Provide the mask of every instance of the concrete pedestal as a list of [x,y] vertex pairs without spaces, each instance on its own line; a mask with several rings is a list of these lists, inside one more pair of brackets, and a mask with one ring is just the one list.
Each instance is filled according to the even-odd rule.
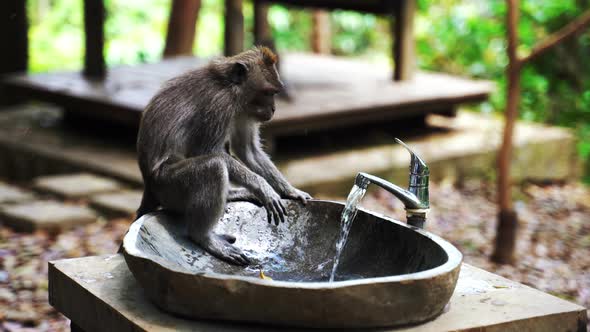
[[[134,279],[121,255],[110,255],[61,260],[49,263],[49,301],[58,310],[72,320],[73,330],[80,331],[262,331],[274,331],[277,327],[246,324],[206,321],[192,321],[179,318],[164,313],[146,299],[141,289]],[[445,312],[434,320],[423,324],[388,330],[393,331],[519,331],[586,331],[586,309],[582,307],[474,267],[464,264],[462,268],[457,287]],[[300,329],[284,329],[295,331]],[[194,299],[204,301],[208,299]]]

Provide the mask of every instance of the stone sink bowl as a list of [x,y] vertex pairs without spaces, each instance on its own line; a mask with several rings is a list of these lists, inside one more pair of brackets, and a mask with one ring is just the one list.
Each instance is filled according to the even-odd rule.
[[[180,217],[158,212],[146,215],[134,222],[124,239],[123,252],[127,265],[151,301],[166,312],[189,318],[256,322],[277,325],[336,328],[392,326],[417,323],[432,319],[441,313],[452,295],[458,278],[462,256],[456,248],[439,237],[378,214],[360,209],[351,229],[347,243],[342,253],[335,283],[328,282],[335,252],[335,244],[340,232],[340,216],[344,205],[336,202],[315,200],[305,206],[295,201],[285,201],[289,213],[286,222],[276,226],[267,223],[265,210],[247,202],[228,203],[225,216],[216,228],[217,232],[235,234],[237,238],[236,245],[247,253],[255,262],[247,268],[230,265],[207,254],[187,238]],[[272,279],[261,279],[261,270],[264,275]]]

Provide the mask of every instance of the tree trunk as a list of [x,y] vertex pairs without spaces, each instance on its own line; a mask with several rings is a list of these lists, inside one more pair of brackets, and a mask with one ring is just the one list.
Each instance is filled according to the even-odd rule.
[[507,264],[513,263],[518,221],[518,217],[512,206],[510,167],[512,156],[512,144],[514,127],[518,112],[518,107],[520,96],[520,71],[521,65],[516,53],[518,40],[517,36],[518,16],[518,0],[507,0],[508,11],[507,20],[508,44],[507,50],[509,61],[507,72],[508,81],[507,88],[507,103],[505,113],[505,125],[502,143],[498,158],[498,181],[497,185],[499,210],[495,249],[491,259],[494,263]]
[[509,264],[514,262],[514,254],[518,224],[517,212],[513,210],[511,192],[510,164],[512,157],[512,144],[514,128],[518,113],[518,108],[520,97],[520,77],[522,67],[535,58],[576,35],[576,34],[590,26],[590,10],[586,11],[577,18],[535,45],[529,54],[519,59],[517,53],[518,37],[517,33],[518,21],[518,0],[506,0],[508,12],[507,17],[507,33],[508,45],[507,50],[509,61],[507,72],[508,81],[507,88],[507,103],[505,113],[505,126],[502,144],[498,157],[498,201],[499,207],[497,233],[494,252],[491,257],[491,261],[502,264]]
[[498,223],[496,237],[495,249],[491,259],[494,262],[501,264],[512,264],[514,261],[514,251],[516,244],[516,238],[518,223],[518,216],[512,205],[510,167],[512,156],[512,143],[514,127],[516,121],[520,94],[520,68],[509,68],[508,96],[506,112],[505,116],[506,120],[503,138],[503,142],[499,153],[498,164],[498,196],[499,204]]

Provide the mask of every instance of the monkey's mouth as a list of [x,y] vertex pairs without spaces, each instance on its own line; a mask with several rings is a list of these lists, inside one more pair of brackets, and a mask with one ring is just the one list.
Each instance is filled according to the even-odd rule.
[[272,119],[275,112],[275,106],[268,106],[266,107],[261,109],[259,113],[259,120],[263,122],[266,122],[271,120]]

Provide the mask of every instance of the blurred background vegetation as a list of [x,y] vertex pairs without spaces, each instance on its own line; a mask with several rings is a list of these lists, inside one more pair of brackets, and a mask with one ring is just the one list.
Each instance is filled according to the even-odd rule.
[[[418,0],[418,11],[416,19],[416,33],[418,64],[421,69],[445,72],[496,81],[499,88],[490,101],[477,107],[480,112],[503,112],[505,100],[505,83],[504,70],[507,63],[504,19],[506,10],[504,1],[441,0]],[[581,36],[559,46],[526,67],[523,73],[520,115],[522,119],[570,127],[578,134],[578,151],[581,159],[586,161],[585,181],[590,181],[590,59],[590,33],[586,32]],[[159,60],[162,50],[171,0],[105,0],[108,15],[106,27],[106,56],[108,65],[129,64]],[[82,1],[58,0],[31,0],[27,2],[30,21],[30,69],[35,72],[82,68],[83,45]],[[388,62],[391,45],[388,22],[375,16],[343,11],[330,13],[332,29],[331,51],[335,55],[363,57],[376,62]],[[560,28],[590,6],[590,0],[521,0],[520,41],[520,52],[526,53],[538,41],[548,34]],[[279,51],[310,51],[310,38],[312,26],[311,12],[291,9],[276,5],[269,11],[269,19]],[[212,56],[221,54],[223,39],[223,0],[202,0],[194,52],[198,56]],[[246,3],[245,11],[248,45],[252,44],[253,10],[251,3]]]

